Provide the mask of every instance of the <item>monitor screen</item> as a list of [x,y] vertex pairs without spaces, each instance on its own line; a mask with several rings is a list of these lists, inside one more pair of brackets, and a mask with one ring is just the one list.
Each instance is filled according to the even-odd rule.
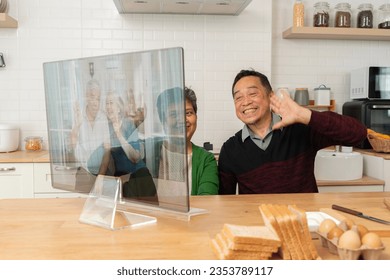
[[189,211],[189,197],[185,115],[184,78],[183,48],[168,48],[162,49],[51,62],[43,63],[44,74],[47,118],[52,180],[53,187],[74,192],[89,193],[94,185],[97,175],[106,175],[120,178],[122,183],[121,200],[145,204],[186,212]]

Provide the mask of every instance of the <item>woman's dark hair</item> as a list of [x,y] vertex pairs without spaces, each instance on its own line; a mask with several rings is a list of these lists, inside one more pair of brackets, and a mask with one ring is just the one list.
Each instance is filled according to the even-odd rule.
[[237,82],[241,79],[248,76],[254,76],[259,78],[260,82],[265,89],[267,94],[269,94],[272,90],[272,88],[267,77],[263,74],[252,69],[248,69],[250,70],[241,70],[236,76],[233,83],[232,88],[232,94],[234,98],[234,88]]
[[195,92],[191,89],[187,87],[185,87],[184,90],[186,100],[188,100],[191,104],[194,110],[195,114],[197,114],[197,98]]

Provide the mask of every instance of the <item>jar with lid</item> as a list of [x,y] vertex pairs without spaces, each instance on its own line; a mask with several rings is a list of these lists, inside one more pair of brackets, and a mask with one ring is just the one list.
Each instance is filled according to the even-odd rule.
[[351,5],[348,3],[340,3],[335,6],[335,22],[334,26],[337,27],[347,28],[351,27]]
[[329,27],[329,3],[327,2],[318,2],[314,4],[313,27]]
[[390,4],[384,4],[380,6],[378,11],[379,17],[379,21],[378,28],[383,29],[390,29]]
[[358,6],[357,24],[357,28],[373,28],[373,5],[369,3],[365,3]]
[[25,141],[25,149],[28,151],[40,151],[42,148],[42,141],[43,141],[42,137],[36,136],[29,136],[24,139]]

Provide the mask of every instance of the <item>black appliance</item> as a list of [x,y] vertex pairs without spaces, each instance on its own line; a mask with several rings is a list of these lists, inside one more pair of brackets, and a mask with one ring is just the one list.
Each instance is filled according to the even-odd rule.
[[[364,100],[355,100],[344,103],[342,109],[342,114],[347,115],[353,117],[361,122],[368,128],[372,129],[377,132],[381,133],[390,134],[390,99],[366,99]],[[367,139],[359,148],[369,149],[371,146]]]

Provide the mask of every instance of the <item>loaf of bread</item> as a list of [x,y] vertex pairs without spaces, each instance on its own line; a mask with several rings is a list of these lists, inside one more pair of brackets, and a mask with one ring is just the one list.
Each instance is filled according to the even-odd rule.
[[280,256],[285,260],[291,259],[296,260],[310,260],[319,259],[317,251],[312,241],[305,212],[294,205],[261,204],[259,207],[263,220],[266,226],[273,230],[273,231],[280,239],[282,243],[279,252]]
[[312,240],[305,211],[294,205],[262,204],[258,207],[265,225],[252,226],[224,224],[221,232],[216,234],[215,238],[211,240],[211,246],[214,252],[219,259],[232,260],[263,260],[270,259],[274,253],[278,253],[283,260],[316,260],[320,258]]

